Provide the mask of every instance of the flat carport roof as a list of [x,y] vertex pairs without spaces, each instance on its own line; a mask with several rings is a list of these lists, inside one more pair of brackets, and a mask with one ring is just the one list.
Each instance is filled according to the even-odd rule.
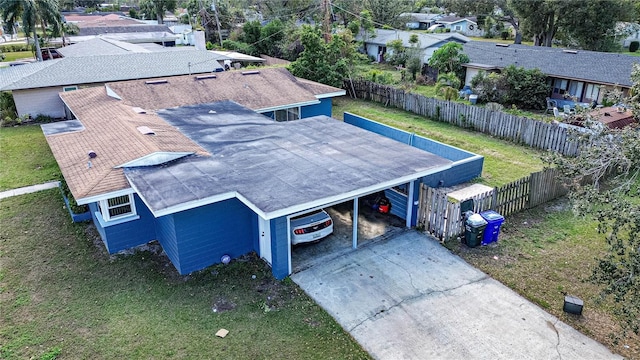
[[212,156],[190,156],[161,166],[125,168],[125,174],[130,183],[156,217],[161,216],[236,197],[266,220],[353,198],[414,180],[451,167],[451,161],[427,152],[325,116],[319,116],[288,122],[277,122],[230,101],[213,103],[158,110],[158,115],[208,151]]

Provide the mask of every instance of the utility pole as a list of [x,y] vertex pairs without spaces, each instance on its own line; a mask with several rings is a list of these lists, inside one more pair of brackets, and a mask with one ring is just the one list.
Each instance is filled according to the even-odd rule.
[[326,43],[328,43],[331,39],[331,25],[332,21],[331,17],[332,11],[331,0],[322,0],[323,14],[323,35]]
[[220,24],[219,20],[218,13],[216,5],[215,0],[212,0],[211,8],[214,12],[217,29],[220,45],[221,47],[222,45],[222,37],[220,28]]

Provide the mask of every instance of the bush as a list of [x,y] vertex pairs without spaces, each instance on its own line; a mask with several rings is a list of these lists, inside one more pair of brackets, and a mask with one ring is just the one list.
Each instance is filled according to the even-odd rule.
[[394,83],[393,76],[391,73],[378,70],[374,69],[367,71],[364,76],[366,80],[376,83],[385,85]]
[[501,39],[503,40],[507,40],[510,36],[510,32],[506,30],[503,30],[500,34]]
[[60,188],[63,194],[68,200],[71,211],[75,214],[81,214],[89,211],[89,207],[86,205],[78,205],[69,188],[63,176],[59,174]]
[[638,41],[632,41],[629,46],[629,51],[631,52],[635,52],[639,49],[640,45],[640,42]]
[[479,95],[479,102],[496,102],[505,105],[514,105],[522,109],[544,109],[546,104],[545,99],[548,95],[550,90],[549,86],[546,82],[546,76],[537,69],[531,70],[509,66],[503,70],[501,74],[492,73],[488,75],[482,72],[475,76],[472,80],[471,84],[473,91]]
[[54,118],[50,116],[42,114],[40,114],[36,116],[34,120],[38,123],[49,123],[54,121]]

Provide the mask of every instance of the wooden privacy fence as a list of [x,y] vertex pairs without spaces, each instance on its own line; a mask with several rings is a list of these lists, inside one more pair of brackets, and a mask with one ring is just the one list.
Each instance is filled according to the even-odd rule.
[[404,90],[363,80],[345,81],[344,87],[350,96],[381,103],[387,106],[391,106],[444,122],[471,129],[539,149],[555,151],[565,155],[577,155],[580,143],[567,129],[558,125],[496,111],[489,110],[485,108],[456,102],[446,101],[406,92]]
[[[491,209],[499,213],[505,217],[516,212],[531,208],[565,195],[569,191],[556,178],[557,171],[553,168],[530,174],[530,175],[490,191],[474,196],[474,212],[479,212]],[[464,233],[464,222],[460,207],[461,203],[448,197],[446,192],[439,189],[429,187],[423,184],[420,191],[418,225],[442,241],[448,240],[460,236]]]

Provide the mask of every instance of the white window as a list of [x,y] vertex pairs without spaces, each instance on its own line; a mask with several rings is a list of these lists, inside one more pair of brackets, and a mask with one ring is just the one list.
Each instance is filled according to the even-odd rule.
[[454,28],[455,31],[461,31],[461,27],[460,25],[456,25]]
[[129,216],[136,215],[135,203],[133,200],[132,194],[123,195],[99,201],[98,204],[99,210],[103,217],[105,221],[110,221]]
[[579,101],[582,94],[582,92],[584,83],[582,82],[575,81],[571,81],[569,85],[569,94],[573,97],[577,97]]
[[300,118],[299,115],[299,107],[294,107],[296,108],[292,108],[280,110],[276,110],[274,113],[274,117],[276,121],[288,121],[297,120]]
[[554,94],[563,95],[567,92],[568,81],[564,79],[555,79],[554,82],[553,88],[553,92]]
[[586,90],[584,98],[585,101],[591,101],[595,100],[598,101],[599,93],[599,86],[594,84],[588,84],[586,88]]

